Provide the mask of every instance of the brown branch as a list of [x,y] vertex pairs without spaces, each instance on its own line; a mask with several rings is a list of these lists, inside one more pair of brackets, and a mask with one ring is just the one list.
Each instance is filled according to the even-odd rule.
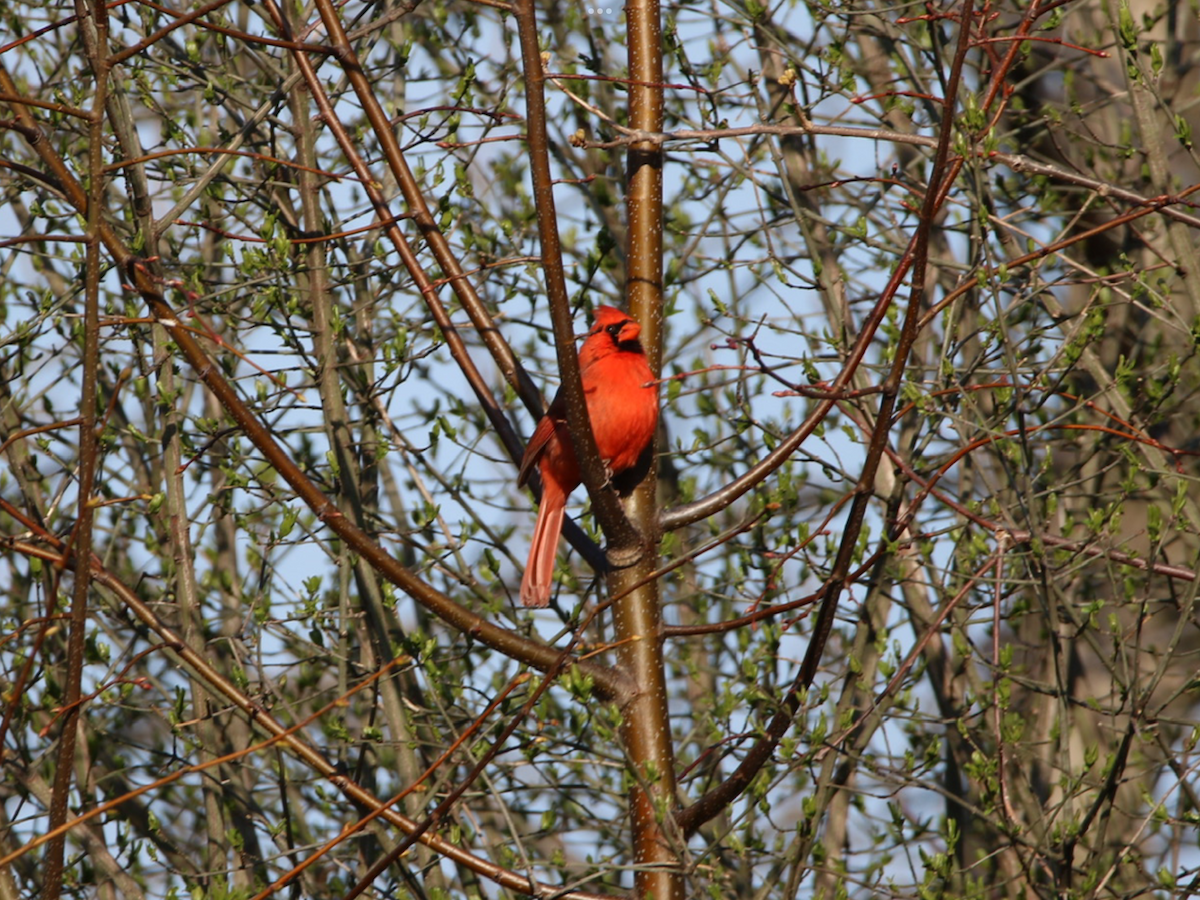
[[47,101],[36,100],[16,93],[0,93],[0,101],[21,104],[27,106],[44,109],[66,115],[90,121],[91,115],[88,111],[64,104]]
[[[97,414],[100,332],[101,229],[105,183],[102,172],[104,109],[109,84],[108,35],[107,12],[102,1],[77,0],[76,9],[85,33],[85,45],[94,82],[93,103],[88,118],[89,192],[86,211],[86,249],[84,283],[83,369],[80,396],[77,518],[73,530],[72,554],[76,560],[89,560],[92,554],[94,515],[92,497],[95,487],[98,458]],[[57,829],[67,820],[69,793],[75,769],[76,742],[79,729],[81,690],[91,582],[87,565],[76,566],[67,647],[65,687],[61,725],[48,818],[48,828]],[[65,830],[49,842],[43,861],[45,869],[42,893],[43,900],[57,900],[63,886]]]
[[136,158],[123,160],[104,167],[103,172],[108,173],[143,164],[157,159],[181,155],[227,155],[258,160],[282,167],[310,171],[336,181],[350,177],[344,174],[323,171],[318,169],[308,169],[294,162],[265,154],[224,148],[202,147],[191,147],[162,150],[144,154]]
[[[620,667],[636,684],[636,694],[622,712],[621,736],[632,784],[628,793],[636,897],[660,900],[682,900],[686,895],[684,864],[686,847],[671,815],[679,807],[675,753],[668,704],[667,659],[664,653],[659,579],[649,577],[656,567],[659,543],[656,470],[653,464],[629,501],[629,514],[638,529],[624,545],[606,528],[611,554],[633,551],[633,562],[608,574],[609,593],[614,596],[613,621]],[[663,173],[666,155],[661,144],[635,142],[626,152],[627,264],[626,292],[630,313],[642,323],[642,337],[652,372],[657,376],[662,369],[664,240]],[[629,75],[629,121],[637,130],[660,130],[664,120],[662,13],[658,0],[630,0],[625,4]]]

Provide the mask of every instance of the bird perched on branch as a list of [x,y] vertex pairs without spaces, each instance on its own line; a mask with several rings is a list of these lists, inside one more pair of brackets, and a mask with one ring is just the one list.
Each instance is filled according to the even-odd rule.
[[[623,311],[603,305],[595,311],[593,323],[578,353],[581,379],[592,429],[600,456],[612,478],[619,483],[618,476],[635,472],[647,462],[658,419],[658,391],[639,338],[641,326]],[[546,607],[549,602],[554,563],[568,495],[581,481],[578,463],[569,431],[565,395],[560,389],[527,445],[518,473],[518,487],[525,483],[535,463],[539,468],[543,484],[543,494],[520,594],[521,604],[527,607]]]

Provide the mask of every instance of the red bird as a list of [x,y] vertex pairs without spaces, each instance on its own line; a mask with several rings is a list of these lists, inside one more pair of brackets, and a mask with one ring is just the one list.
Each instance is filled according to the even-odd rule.
[[[657,387],[639,339],[641,327],[635,320],[614,307],[602,306],[596,310],[592,326],[579,352],[579,366],[590,420],[599,453],[613,477],[636,468],[653,441],[658,415]],[[553,570],[568,495],[582,481],[567,422],[565,397],[560,389],[527,445],[518,473],[518,486],[523,485],[535,463],[539,465],[544,490],[520,594],[522,606],[545,607],[549,602]]]

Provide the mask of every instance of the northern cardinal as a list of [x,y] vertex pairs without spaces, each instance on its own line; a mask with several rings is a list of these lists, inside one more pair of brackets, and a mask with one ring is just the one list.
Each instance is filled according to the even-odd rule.
[[[636,467],[654,438],[658,414],[657,389],[640,341],[640,324],[614,307],[602,306],[596,310],[592,326],[579,351],[579,365],[590,421],[600,456],[604,461],[612,478]],[[534,465],[538,463],[544,488],[520,595],[522,606],[545,607],[549,602],[553,570],[567,497],[582,481],[567,422],[566,399],[560,389],[529,441],[519,469],[518,486],[523,485]]]

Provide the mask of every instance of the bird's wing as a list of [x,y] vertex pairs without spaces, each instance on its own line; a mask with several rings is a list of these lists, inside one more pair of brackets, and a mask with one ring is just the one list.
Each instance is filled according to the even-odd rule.
[[565,405],[559,392],[555,397],[550,406],[539,422],[527,445],[518,471],[517,486],[522,487],[527,480],[531,471],[541,458],[550,440],[555,434],[557,422],[565,420]]

